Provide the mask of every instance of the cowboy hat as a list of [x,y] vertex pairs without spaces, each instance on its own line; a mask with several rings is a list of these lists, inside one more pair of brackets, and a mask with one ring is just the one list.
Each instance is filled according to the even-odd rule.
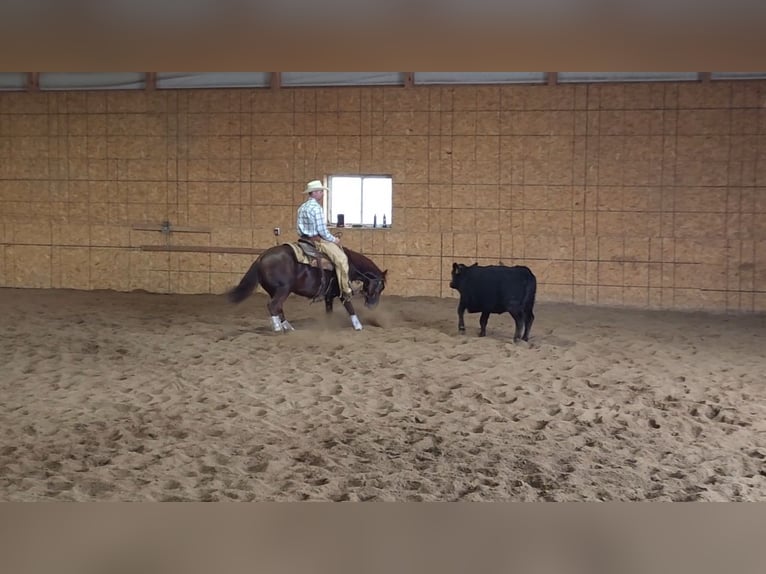
[[320,180],[311,180],[307,185],[303,193],[306,194],[319,190],[330,190],[325,186],[324,186]]

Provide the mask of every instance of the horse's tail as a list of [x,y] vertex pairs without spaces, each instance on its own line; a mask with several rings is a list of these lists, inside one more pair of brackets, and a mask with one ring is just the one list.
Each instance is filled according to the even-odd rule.
[[257,259],[251,266],[238,285],[231,290],[228,294],[229,300],[233,303],[240,303],[252,294],[259,282],[259,276],[258,272],[259,262]]

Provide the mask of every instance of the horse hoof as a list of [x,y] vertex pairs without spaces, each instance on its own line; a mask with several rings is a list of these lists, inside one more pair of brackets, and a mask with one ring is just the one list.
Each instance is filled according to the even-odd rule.
[[353,327],[356,331],[360,331],[364,328],[356,315],[351,315],[351,320]]
[[282,331],[286,332],[295,330],[293,326],[286,320],[281,323],[281,325]]

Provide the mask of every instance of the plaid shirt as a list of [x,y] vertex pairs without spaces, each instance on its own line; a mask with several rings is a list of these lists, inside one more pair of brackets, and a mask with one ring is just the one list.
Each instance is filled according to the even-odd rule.
[[298,210],[297,217],[297,230],[301,235],[314,236],[318,235],[327,241],[334,242],[336,238],[329,231],[327,227],[323,208],[315,198],[310,198],[302,204]]

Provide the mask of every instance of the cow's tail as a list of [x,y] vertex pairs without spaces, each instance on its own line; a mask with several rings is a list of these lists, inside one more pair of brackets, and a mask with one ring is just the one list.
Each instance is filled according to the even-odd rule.
[[238,285],[231,290],[228,294],[229,300],[233,303],[240,303],[252,294],[259,282],[259,275],[258,270],[260,261],[256,260],[243,277]]

